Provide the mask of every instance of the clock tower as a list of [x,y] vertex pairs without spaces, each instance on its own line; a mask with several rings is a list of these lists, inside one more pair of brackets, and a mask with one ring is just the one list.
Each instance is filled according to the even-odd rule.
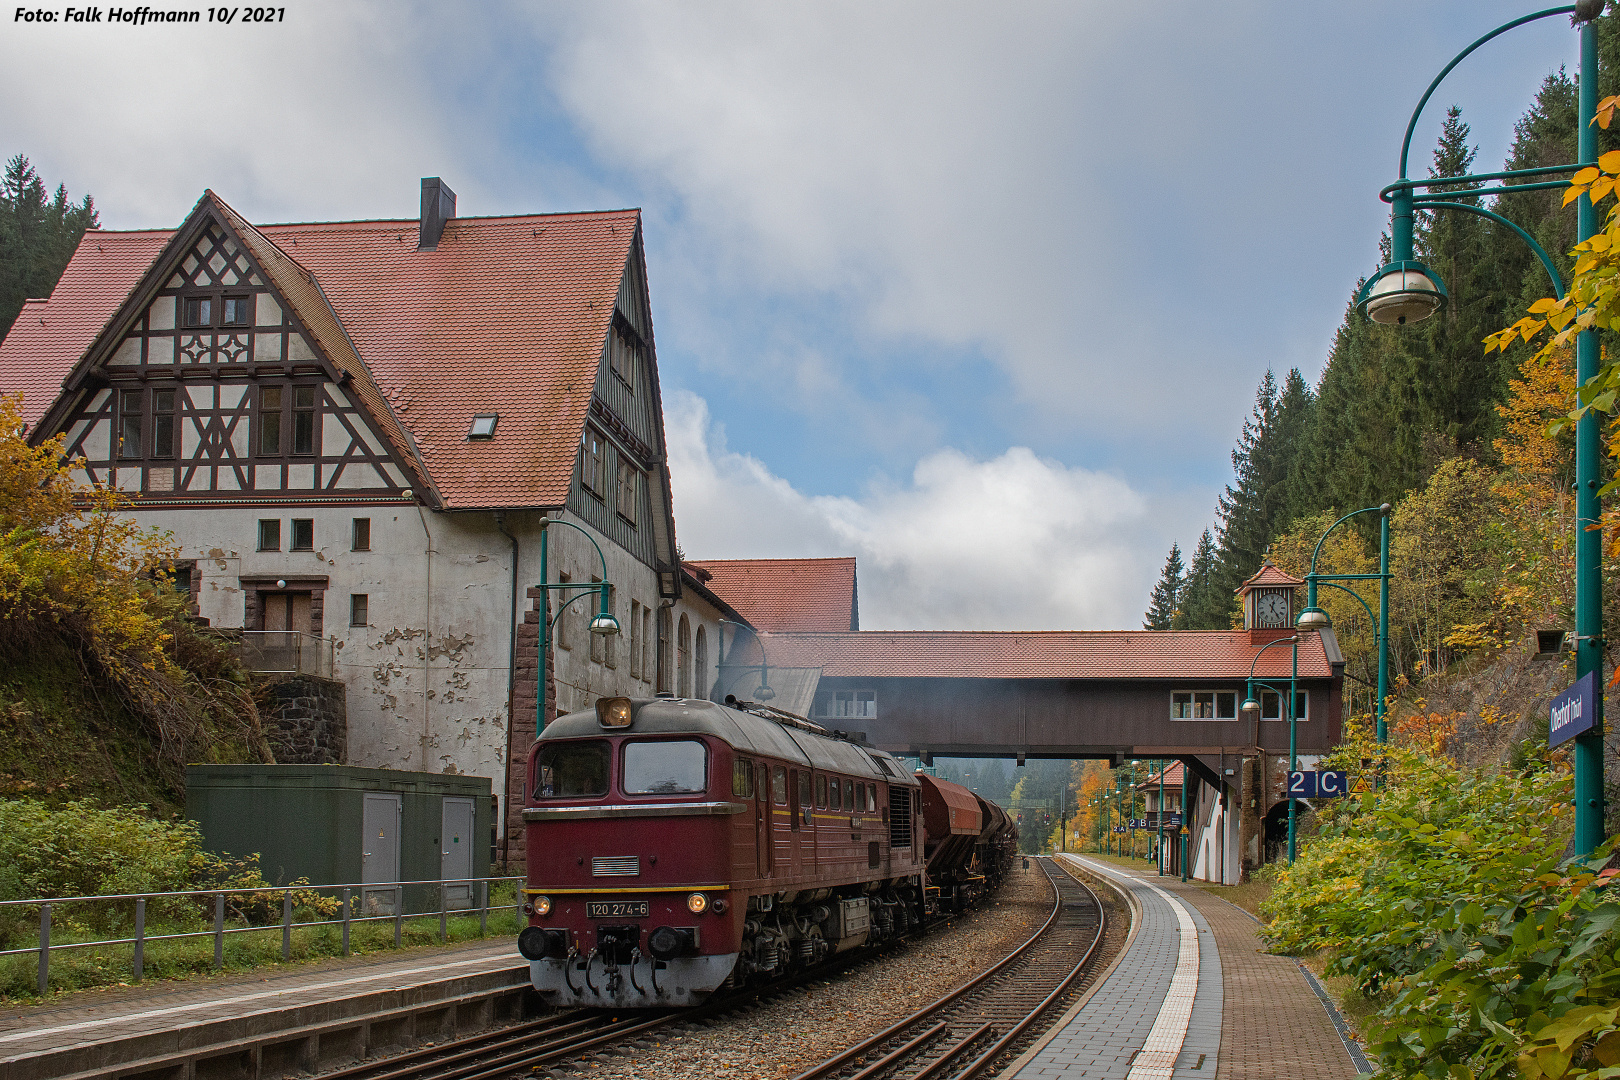
[[1237,592],[1242,602],[1245,628],[1256,645],[1290,636],[1293,632],[1297,591],[1306,582],[1282,571],[1267,560],[1257,573],[1242,583]]

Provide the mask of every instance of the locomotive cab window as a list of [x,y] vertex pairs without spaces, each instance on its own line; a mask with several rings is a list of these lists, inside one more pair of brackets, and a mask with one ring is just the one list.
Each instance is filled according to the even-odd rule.
[[695,740],[668,740],[664,741],[631,741],[623,744],[623,789],[626,795],[660,795],[702,793],[707,789],[707,750],[703,743]]
[[750,798],[754,795],[753,774],[753,766],[751,761],[745,758],[738,757],[733,760],[732,787],[732,794],[737,797],[744,798]]
[[773,801],[777,804],[782,805],[788,803],[788,788],[786,767],[782,766],[776,766],[773,771],[772,786]]
[[825,775],[817,775],[815,779],[816,791],[815,804],[817,808],[825,809],[827,806],[827,779]]
[[833,810],[838,810],[842,808],[839,780],[835,777],[829,781],[829,808]]
[[607,741],[594,740],[582,742],[560,742],[547,745],[539,756],[535,798],[567,798],[598,797],[607,794],[610,751]]
[[852,810],[858,809],[855,798],[854,782],[847,779],[843,781],[843,788],[844,804],[847,809]]

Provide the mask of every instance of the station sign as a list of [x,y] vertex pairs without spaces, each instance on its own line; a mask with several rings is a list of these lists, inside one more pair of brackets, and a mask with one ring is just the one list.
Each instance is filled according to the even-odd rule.
[[1343,797],[1351,791],[1347,773],[1340,770],[1296,770],[1288,772],[1286,794],[1289,799]]
[[1593,728],[1595,721],[1595,672],[1588,672],[1568,689],[1553,699],[1549,707],[1549,746],[1555,746]]

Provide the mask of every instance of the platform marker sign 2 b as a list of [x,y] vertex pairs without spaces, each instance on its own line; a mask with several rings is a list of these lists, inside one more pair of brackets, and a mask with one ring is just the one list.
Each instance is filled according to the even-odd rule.
[[1555,746],[1591,729],[1595,721],[1594,693],[1595,672],[1588,672],[1568,689],[1552,700],[1549,710],[1549,746]]

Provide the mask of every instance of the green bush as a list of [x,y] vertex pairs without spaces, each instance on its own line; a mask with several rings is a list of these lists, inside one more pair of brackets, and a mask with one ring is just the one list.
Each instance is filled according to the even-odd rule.
[[[1606,848],[1589,861],[1564,860],[1571,825],[1569,774],[1537,763],[1519,772],[1464,769],[1440,757],[1389,749],[1384,790],[1360,795],[1336,807],[1294,865],[1270,871],[1274,889],[1261,908],[1267,938],[1277,952],[1326,952],[1328,973],[1346,975],[1381,1008],[1369,1026],[1369,1045],[1379,1056],[1386,1077],[1620,1077],[1620,988],[1620,959],[1613,932],[1620,910],[1596,884]],[[1347,750],[1345,765],[1367,751]]]

